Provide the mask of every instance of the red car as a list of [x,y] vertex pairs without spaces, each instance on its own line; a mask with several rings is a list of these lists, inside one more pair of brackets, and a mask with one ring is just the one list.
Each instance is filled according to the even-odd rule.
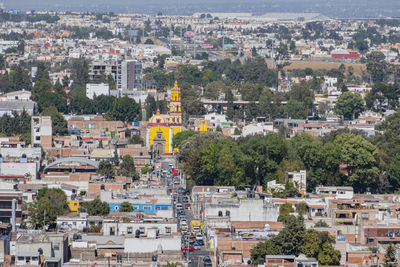
[[191,245],[187,246],[181,247],[182,252],[184,252],[188,250],[190,251],[188,252],[191,252],[195,250],[194,246]]

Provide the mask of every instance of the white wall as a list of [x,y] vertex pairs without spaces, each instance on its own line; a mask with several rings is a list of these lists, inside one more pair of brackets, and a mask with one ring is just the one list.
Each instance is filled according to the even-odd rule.
[[103,223],[103,228],[102,226],[103,234],[104,235],[110,235],[110,228],[114,226],[115,231],[116,231],[118,227],[118,234],[116,232],[116,235],[128,235],[127,234],[128,227],[132,227],[132,234],[130,235],[135,235],[136,230],[138,230],[142,227],[144,227],[144,235],[148,234],[149,229],[153,229],[156,228],[159,230],[159,234],[162,235],[167,235],[166,230],[167,227],[171,228],[171,233],[169,234],[176,233],[177,233],[178,229],[178,227],[176,223],[118,223],[110,222],[112,223],[104,222]]
[[107,84],[101,83],[103,84],[86,84],[86,96],[91,99],[93,99],[95,95],[98,96],[102,95],[106,95],[108,96],[110,92],[109,87],[109,85]]
[[222,211],[224,217],[226,215],[226,211],[229,210],[230,214],[231,221],[277,221],[279,214],[278,208],[271,206],[264,206],[263,200],[241,200],[239,205],[224,205],[224,203],[217,204],[213,205],[207,205],[206,210],[206,216],[218,216],[218,212]]
[[10,162],[4,162],[0,163],[0,173],[3,175],[18,175],[22,176],[28,173],[31,175],[32,179],[37,179],[37,163],[35,162],[30,163]]
[[157,252],[160,248],[164,251],[180,251],[181,247],[181,237],[176,237],[174,238],[168,238],[150,239],[142,238],[139,240],[136,238],[126,238],[124,244],[124,253],[153,253]]

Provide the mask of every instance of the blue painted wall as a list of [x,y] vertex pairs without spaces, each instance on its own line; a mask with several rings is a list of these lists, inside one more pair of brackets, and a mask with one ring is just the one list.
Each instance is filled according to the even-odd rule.
[[[134,212],[154,213],[155,213],[159,210],[170,210],[172,209],[172,205],[168,204],[132,204],[130,205],[134,208]],[[110,212],[119,212],[120,208],[121,208],[121,204],[117,204],[111,203],[109,204],[110,210]]]

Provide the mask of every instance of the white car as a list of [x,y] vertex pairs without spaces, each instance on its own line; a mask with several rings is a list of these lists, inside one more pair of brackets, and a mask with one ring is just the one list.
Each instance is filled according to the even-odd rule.
[[196,240],[203,240],[203,236],[201,234],[197,234],[196,236]]

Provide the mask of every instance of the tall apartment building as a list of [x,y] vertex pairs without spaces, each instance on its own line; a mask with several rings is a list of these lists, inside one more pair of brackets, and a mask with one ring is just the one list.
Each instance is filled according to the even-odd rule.
[[33,147],[38,147],[51,148],[52,146],[52,120],[50,116],[33,116],[31,119],[31,143]]
[[[121,79],[117,79],[117,89],[120,90],[127,90],[129,91],[135,89],[141,89],[142,77],[142,63],[136,60],[125,60],[119,63],[118,63],[121,67],[120,66],[121,72]],[[119,83],[120,80],[120,85]]]
[[116,83],[116,89],[119,91],[131,91],[135,89],[140,90],[142,86],[142,62],[135,60],[109,60],[107,61],[93,61],[89,66],[89,74],[91,79],[94,80],[99,79],[103,75],[107,76],[111,74]]

